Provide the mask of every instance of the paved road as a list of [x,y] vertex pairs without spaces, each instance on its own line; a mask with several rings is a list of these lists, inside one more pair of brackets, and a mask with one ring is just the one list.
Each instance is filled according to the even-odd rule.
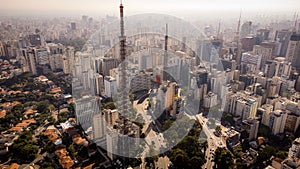
[[191,110],[187,107],[185,107],[186,115],[193,119],[197,120],[202,126],[202,131],[204,132],[207,137],[208,148],[207,149],[205,154],[206,158],[206,163],[201,167],[205,169],[205,168],[209,169],[213,167],[214,164],[213,161],[210,161],[213,159],[213,155],[215,151],[218,147],[225,147],[226,145],[222,140],[220,137],[217,137],[213,134],[214,130],[215,129],[210,129],[207,124],[208,120],[208,119],[199,114],[193,116],[193,114]]
[[[162,134],[157,134],[156,132],[151,129],[146,138],[145,139],[148,145],[144,145],[146,146],[143,153],[142,154],[142,163],[140,167],[143,169],[144,167],[145,169],[145,163],[144,159],[146,156],[149,150],[149,145],[151,145],[153,141],[154,143],[156,151],[157,150],[159,150],[161,146],[165,146],[164,139]],[[143,132],[145,133],[149,126],[152,122],[152,118],[151,116],[147,114],[147,110],[145,109],[148,105],[148,101],[146,98],[145,101],[143,103],[139,104],[137,104],[137,101],[134,101],[133,105],[137,110],[138,114],[141,114],[145,122],[142,131]],[[160,164],[162,163],[161,161]]]
[[166,156],[164,157],[160,157],[156,163],[155,162],[155,167],[158,169],[168,169],[168,165],[170,161],[168,157]]
[[207,162],[206,163],[203,167],[204,168],[212,168],[213,164],[213,162],[211,160],[213,159],[213,155],[215,151],[218,147],[226,147],[226,143],[224,143],[222,139],[220,137],[216,137],[213,133],[214,129],[209,129],[207,125],[207,121],[209,121],[201,115],[199,114],[200,115],[196,115],[197,120],[202,124],[202,128],[204,132],[208,138],[207,143],[208,141],[208,147],[206,153],[206,158]]

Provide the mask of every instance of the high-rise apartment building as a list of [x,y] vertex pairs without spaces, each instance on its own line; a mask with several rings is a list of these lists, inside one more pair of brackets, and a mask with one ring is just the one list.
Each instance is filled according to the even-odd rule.
[[105,95],[104,79],[102,75],[100,74],[96,74],[95,77],[95,94],[98,95]]
[[245,22],[243,25],[242,23],[240,34],[240,38],[244,38],[248,36],[251,32],[252,22],[250,21]]
[[259,45],[255,45],[253,49],[253,54],[256,55],[260,55],[261,57],[261,69],[264,66],[267,60],[272,60],[273,55],[272,54],[273,50],[272,52],[272,47]]
[[34,47],[35,46],[41,46],[42,44],[42,40],[40,35],[38,34],[30,34],[28,37],[30,45],[30,46]]
[[296,69],[300,69],[300,56],[299,58],[300,52],[300,34],[293,34],[291,37],[289,42],[287,51],[286,56],[287,61],[291,62],[293,67],[294,66]]
[[247,131],[247,132],[249,135],[248,139],[251,141],[254,140],[256,140],[258,131],[259,123],[259,121],[253,118],[249,118],[247,119],[242,121],[242,128]]
[[35,49],[34,47],[34,50],[36,57],[38,61],[37,63],[40,65],[45,65],[49,64],[49,55],[47,49],[47,48],[40,47],[36,47]]
[[299,113],[294,112],[290,112],[286,114],[288,115],[287,116],[285,126],[285,131],[293,133],[295,133],[300,125],[300,117]]
[[300,138],[296,138],[293,142],[291,148],[289,150],[288,157],[293,158],[299,158],[300,156]]
[[258,32],[256,34],[257,38],[257,44],[259,44],[263,42],[264,41],[269,40],[270,30],[268,29],[260,29],[256,31]]
[[63,58],[63,72],[66,74],[72,74],[73,72],[74,67],[75,53],[74,47],[68,46],[67,48],[66,46],[65,52]]
[[273,106],[269,104],[264,104],[264,106],[263,104],[261,108],[265,111],[263,111],[262,120],[261,119],[262,124],[266,125],[267,126],[269,125],[269,121],[270,115],[273,111]]
[[85,131],[93,126],[93,120],[95,115],[100,114],[100,108],[99,101],[95,96],[85,95],[87,96],[82,96],[82,98],[78,98],[75,102],[75,107],[76,113],[77,123],[81,125],[81,126]]
[[226,102],[224,111],[232,114],[242,120],[245,120],[249,118],[255,118],[258,106],[258,103],[257,98],[254,97],[241,92],[236,92],[238,93],[228,93],[227,97],[226,98]]
[[116,79],[110,76],[105,76],[104,79],[105,92],[105,96],[109,97],[113,97],[117,92],[117,84]]
[[275,76],[281,77],[283,78],[287,78],[285,79],[289,78],[290,74],[291,74],[292,66],[291,62],[286,61],[286,58],[282,57],[278,57],[274,59],[275,65]]
[[97,72],[98,73],[102,74],[104,76],[110,76],[110,70],[114,68],[117,68],[120,63],[120,61],[118,59],[114,58],[100,58],[95,60],[95,64]]
[[241,39],[242,48],[241,46],[241,48],[246,51],[252,51],[254,46],[256,45],[256,37],[254,36],[248,36]]
[[248,73],[258,73],[261,66],[261,55],[256,54],[256,55],[251,52],[245,52],[247,53],[242,53],[241,66],[241,72],[245,74]]
[[104,113],[100,113],[93,116],[93,141],[102,147],[104,147],[106,146],[106,142],[107,126],[107,121],[106,123],[105,118],[103,114]]
[[23,71],[24,72],[28,72],[28,71],[32,73],[33,74],[37,74],[36,64],[37,66],[36,60],[37,62],[36,56],[34,52],[35,51],[30,48],[24,48],[26,49],[22,49],[21,54],[22,52],[21,56],[22,60],[21,58],[21,63]]
[[275,34],[275,41],[279,42],[280,44],[280,49],[279,56],[286,56],[287,51],[290,38],[292,34],[292,31],[286,30],[277,30]]
[[284,132],[285,125],[287,116],[287,113],[281,110],[276,110],[272,112],[269,119],[269,125],[268,125],[271,130],[273,135],[276,135]]

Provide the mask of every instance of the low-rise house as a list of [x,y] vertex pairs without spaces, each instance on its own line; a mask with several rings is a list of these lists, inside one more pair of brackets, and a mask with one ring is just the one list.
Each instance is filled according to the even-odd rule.
[[23,131],[23,127],[13,127],[9,129],[9,131],[14,132],[21,133]]
[[27,109],[29,110],[26,110],[23,114],[28,116],[29,115],[33,115],[37,113],[37,110]]
[[6,115],[7,111],[5,110],[1,110],[0,113],[0,118],[4,118]]
[[62,167],[62,168],[67,169],[71,169],[74,164],[74,162],[68,154],[67,150],[64,148],[59,148],[61,149],[57,149],[55,152],[56,156],[57,154],[58,160],[59,162]]
[[12,163],[11,165],[6,168],[7,169],[19,169],[20,165],[16,163]]
[[88,145],[88,141],[80,136],[81,135],[76,135],[78,136],[73,136],[73,139],[72,139],[74,143],[78,145],[82,145],[87,146]]
[[299,169],[300,167],[300,159],[298,158],[289,158],[285,159],[282,163],[282,165],[281,169]]
[[6,110],[10,110],[11,109],[17,105],[22,104],[20,102],[16,101],[12,102],[7,102],[0,104],[0,108],[1,107]]
[[55,88],[52,88],[50,91],[51,94],[60,93],[61,92],[61,88],[59,87]]

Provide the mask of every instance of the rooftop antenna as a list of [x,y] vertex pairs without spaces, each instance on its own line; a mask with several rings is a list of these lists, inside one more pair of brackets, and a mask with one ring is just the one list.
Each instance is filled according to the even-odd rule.
[[297,14],[295,11],[294,20],[293,32],[296,32],[297,28],[298,12]]

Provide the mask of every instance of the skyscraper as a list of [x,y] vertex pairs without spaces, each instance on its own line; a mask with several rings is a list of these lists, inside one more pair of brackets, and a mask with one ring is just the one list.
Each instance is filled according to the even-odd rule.
[[255,44],[256,46],[256,37],[252,36],[248,36],[246,37],[245,37],[241,39],[242,49],[248,51],[252,51],[254,46]]
[[36,63],[36,55],[34,54],[34,50],[33,50],[30,48],[26,49],[22,49],[22,60],[21,65],[22,63],[23,71],[27,72],[26,71],[32,72],[30,73],[34,74],[37,74]]
[[30,35],[29,36],[29,42],[31,46],[38,46],[42,45],[42,43],[41,36],[38,34],[32,34]]
[[260,55],[261,57],[261,68],[263,68],[267,60],[271,60],[272,58],[272,48],[268,46],[256,45],[255,45],[253,49],[253,54],[256,55]]
[[279,42],[280,44],[280,51],[279,55],[282,56],[286,56],[287,51],[290,38],[292,34],[292,31],[286,30],[279,30],[277,31],[276,32],[275,37],[275,41]]
[[296,67],[296,69],[300,70],[300,56],[299,58],[300,52],[300,34],[293,34],[291,37],[289,42],[286,56],[287,60],[288,61],[292,62],[292,66]]
[[71,22],[71,30],[76,30],[76,23],[75,22]]
[[257,43],[259,44],[263,42],[264,41],[269,40],[269,38],[270,30],[268,29],[260,29],[258,30],[257,31],[257,35],[256,33],[257,37]]
[[269,126],[271,130],[273,135],[276,135],[284,132],[284,129],[286,121],[287,116],[286,112],[284,112],[281,110],[275,110],[275,111],[271,113],[269,120]]
[[38,64],[40,65],[44,65],[49,64],[49,57],[48,52],[46,48],[34,48],[35,54],[37,56]]
[[86,96],[82,96],[82,98],[78,99],[75,101],[75,105],[76,113],[77,123],[81,125],[81,126],[85,131],[89,128],[92,127],[93,123],[94,116],[100,113],[100,108],[99,101],[95,96],[87,95]]
[[250,21],[248,21],[244,23],[241,27],[240,38],[244,38],[248,36],[251,32],[251,30],[252,22]]
[[101,113],[93,116],[93,141],[102,147],[105,147],[106,145],[106,140],[107,128],[107,124],[104,117],[103,112],[101,115]]
[[251,118],[249,118],[245,120],[242,123],[242,128],[246,130],[249,135],[248,139],[251,141],[252,140],[256,140],[258,131],[259,123],[259,121],[255,119]]
[[116,79],[110,76],[105,76],[104,79],[105,92],[105,96],[109,97],[113,97],[117,92],[117,84]]

